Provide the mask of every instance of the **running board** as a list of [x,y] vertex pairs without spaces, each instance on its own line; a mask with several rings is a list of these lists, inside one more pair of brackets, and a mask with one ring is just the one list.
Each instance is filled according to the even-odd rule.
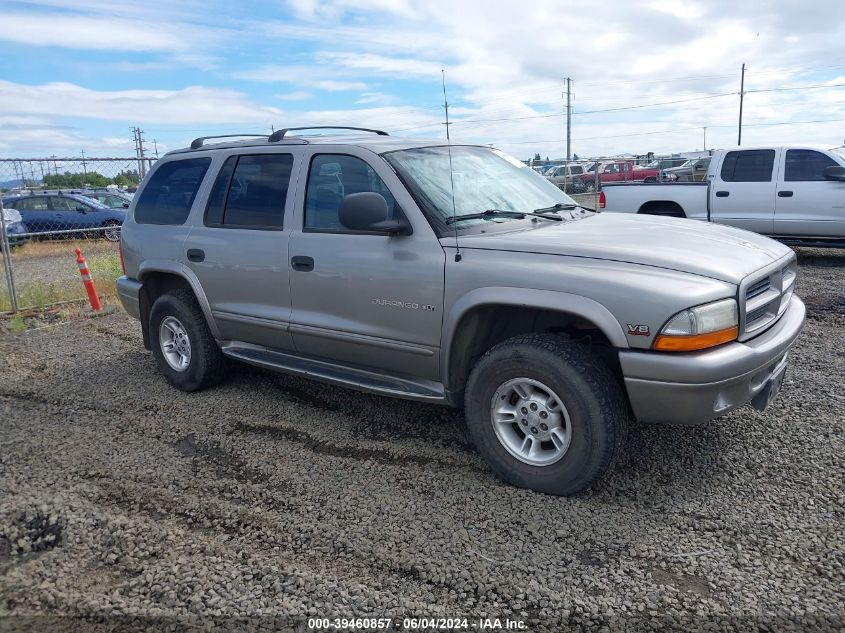
[[224,355],[240,361],[274,371],[301,376],[340,386],[377,394],[425,402],[449,404],[443,385],[435,381],[395,376],[351,366],[332,363],[242,343],[231,342],[223,344],[221,348]]

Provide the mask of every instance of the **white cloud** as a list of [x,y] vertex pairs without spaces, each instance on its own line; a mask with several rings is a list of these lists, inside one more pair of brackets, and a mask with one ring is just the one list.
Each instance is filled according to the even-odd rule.
[[380,92],[367,92],[361,94],[355,103],[365,105],[390,105],[396,103],[397,99],[394,95],[392,95]]
[[305,91],[293,91],[293,92],[278,94],[274,95],[274,98],[284,101],[300,101],[307,100],[313,98],[313,94],[309,92]]
[[283,112],[277,108],[255,104],[244,95],[233,91],[197,86],[193,86],[178,90],[149,90],[95,91],[70,83],[54,83],[32,86],[0,80],[0,91],[5,96],[0,102],[0,115],[24,114],[57,117],[72,117],[141,123],[192,124],[216,124],[230,122],[246,122],[268,124],[279,120]]
[[353,70],[370,72],[388,75],[401,78],[422,78],[435,79],[439,77],[443,65],[435,62],[409,58],[390,57],[372,54],[324,52],[317,55],[317,59],[326,64]]
[[189,44],[193,39],[170,24],[148,23],[104,16],[92,16],[67,14],[13,13],[0,13],[0,39],[20,44],[40,46],[53,46],[76,49],[142,51],[183,51],[189,49]]
[[344,91],[362,91],[367,90],[367,84],[362,81],[352,81],[337,78],[335,73],[330,69],[318,66],[312,67],[291,65],[271,64],[233,74],[235,78],[265,83],[288,83],[303,87],[335,92]]

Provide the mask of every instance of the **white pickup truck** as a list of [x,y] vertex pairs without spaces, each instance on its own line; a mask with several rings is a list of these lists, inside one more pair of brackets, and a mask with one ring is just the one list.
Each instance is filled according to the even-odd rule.
[[655,183],[606,183],[599,199],[599,206],[609,212],[633,213],[683,217],[730,225],[760,233],[790,244],[845,248],[845,149],[805,145],[741,148],[715,151],[705,182]]

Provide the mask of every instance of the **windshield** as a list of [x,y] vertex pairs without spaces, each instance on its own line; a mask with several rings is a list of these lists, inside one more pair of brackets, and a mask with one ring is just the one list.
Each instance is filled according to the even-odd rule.
[[[450,179],[450,163],[448,146],[439,146],[390,152],[384,156],[399,174],[438,232],[454,232],[454,225],[449,229],[445,219],[494,210],[523,213],[529,213],[536,209],[552,207],[557,204],[576,206],[575,202],[555,185],[513,157],[494,149],[466,146],[452,146],[451,151],[452,175]],[[463,221],[458,226],[462,228],[499,222],[513,222],[515,218],[491,217]],[[454,212],[452,198],[452,182],[454,182]]]

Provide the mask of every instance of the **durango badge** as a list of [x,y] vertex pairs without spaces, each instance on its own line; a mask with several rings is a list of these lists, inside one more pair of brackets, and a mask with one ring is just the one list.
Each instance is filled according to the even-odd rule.
[[650,336],[650,329],[648,325],[638,324],[637,325],[627,324],[628,334],[631,336]]

